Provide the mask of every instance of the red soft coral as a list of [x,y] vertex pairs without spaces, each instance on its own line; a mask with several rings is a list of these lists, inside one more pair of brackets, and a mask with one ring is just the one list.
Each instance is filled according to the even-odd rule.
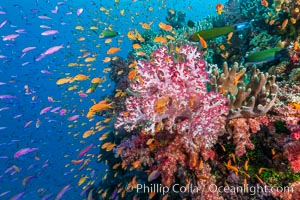
[[229,125],[230,129],[229,131],[232,135],[234,142],[236,146],[235,153],[237,156],[241,156],[246,153],[246,147],[252,150],[254,149],[254,146],[249,138],[250,136],[250,128],[252,133],[255,133],[260,130],[260,124],[257,120],[249,118],[250,119],[242,118],[236,118],[238,119],[233,119],[229,121]]
[[289,143],[285,146],[285,151],[284,151],[286,156],[289,161],[291,168],[294,172],[296,172],[300,171],[300,142],[298,141],[294,141]]

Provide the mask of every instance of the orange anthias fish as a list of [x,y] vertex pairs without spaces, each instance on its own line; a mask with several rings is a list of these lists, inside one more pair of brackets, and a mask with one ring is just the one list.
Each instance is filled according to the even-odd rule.
[[110,108],[112,108],[112,103],[108,104],[107,105],[107,100],[103,100],[99,102],[100,103],[94,104],[92,107],[91,106],[87,115],[87,118],[91,118],[98,112],[109,109]]
[[221,15],[222,12],[225,12],[223,11],[224,5],[220,3],[219,2],[216,6],[216,10],[218,15]]
[[261,5],[265,6],[263,7],[268,7],[269,4],[267,0],[261,0]]
[[67,83],[69,83],[71,80],[71,78],[62,78],[56,81],[57,86],[58,85],[61,85]]
[[168,31],[172,31],[172,26],[170,25],[168,25],[162,22],[161,23],[160,21],[159,26],[162,30]]
[[207,47],[207,44],[205,40],[199,35],[197,35],[199,39],[199,42],[203,48],[204,49],[208,48]]
[[142,27],[142,28],[147,30],[151,29],[151,26],[153,22],[147,23],[149,24],[140,22],[140,24]]
[[166,43],[167,41],[167,39],[163,37],[159,36],[156,36],[153,41],[159,43]]
[[121,50],[121,48],[113,47],[111,47],[107,52],[107,54],[114,54]]

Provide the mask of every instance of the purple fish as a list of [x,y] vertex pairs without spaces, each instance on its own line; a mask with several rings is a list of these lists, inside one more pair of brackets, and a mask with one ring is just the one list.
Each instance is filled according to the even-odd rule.
[[0,197],[4,196],[9,193],[11,192],[9,191],[7,191],[2,193],[1,192]]
[[23,66],[30,64],[30,62],[26,62],[22,63],[22,67]]
[[22,50],[22,53],[25,53],[35,49],[37,48],[34,46],[31,47],[27,47]]
[[62,198],[62,197],[67,191],[71,189],[71,185],[69,184],[67,185],[59,192],[55,198],[55,200],[58,200]]
[[57,14],[58,10],[58,6],[56,6],[54,10],[51,10],[51,11],[53,14]]
[[115,199],[115,198],[117,195],[118,188],[116,187],[112,194],[111,199]]
[[8,56],[0,55],[0,59],[6,58]]
[[54,53],[58,51],[62,48],[63,48],[63,45],[59,45],[61,46],[54,46],[48,49],[44,52],[45,55],[49,55]]
[[80,196],[86,195],[87,190],[91,189],[90,188],[90,186],[87,186],[85,189],[84,188],[80,194]]
[[10,108],[8,107],[2,107],[1,109],[0,107],[0,111],[7,110]]
[[43,53],[35,60],[38,61],[39,61],[43,59],[46,55]]
[[74,121],[80,117],[80,115],[74,115],[70,117],[69,116],[68,121]]
[[41,199],[44,200],[49,200],[53,195],[54,194],[49,194],[45,196]]
[[78,95],[81,97],[87,97],[88,95],[84,93],[79,93]]
[[40,25],[40,28],[48,29],[52,28],[50,26],[42,25]]
[[58,30],[48,30],[43,32],[42,31],[41,35],[46,36],[53,35],[58,33]]
[[60,110],[60,114],[59,112],[60,116],[62,116],[66,114],[66,109],[64,109]]
[[9,34],[11,35],[3,36],[2,35],[3,41],[15,41],[13,40],[19,36],[19,34]]
[[0,85],[5,85],[7,83],[1,82],[0,81]]
[[31,12],[34,13],[40,12],[36,9],[31,9]]
[[90,145],[81,150],[78,155],[78,158],[82,156],[88,152],[93,146],[93,144],[90,144]]
[[7,13],[4,11],[0,11],[0,15],[5,15]]
[[42,15],[37,17],[40,19],[45,20],[49,20],[53,19],[49,17],[44,15]]
[[15,119],[21,117],[23,115],[21,114],[17,115],[16,114],[13,118]]
[[16,96],[8,95],[0,95],[0,99],[7,99],[18,98]]
[[25,148],[23,149],[22,149],[18,151],[14,154],[14,158],[18,158],[24,155],[38,150],[38,148]]
[[19,33],[27,33],[25,31],[27,30],[24,29],[19,29],[14,32]]
[[48,55],[52,54],[58,51],[62,48],[63,48],[63,45],[59,45],[61,46],[54,46],[48,49],[37,58],[36,61],[40,61],[41,60]]
[[61,109],[61,106],[54,108],[49,112],[55,112]]
[[5,20],[0,24],[0,28],[2,28],[7,22],[7,20]]
[[44,108],[43,108],[40,113],[40,115],[47,113],[52,107],[53,106],[49,106]]
[[25,193],[25,191],[22,192],[10,198],[10,200],[17,200],[21,198]]
[[76,13],[77,13],[77,16],[80,16],[83,11],[83,8],[79,8]]
[[52,74],[50,71],[46,70],[41,70],[41,73],[46,74]]

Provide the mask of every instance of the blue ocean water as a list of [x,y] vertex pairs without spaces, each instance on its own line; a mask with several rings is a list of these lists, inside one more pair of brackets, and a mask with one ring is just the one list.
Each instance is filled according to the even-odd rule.
[[[0,61],[0,82],[5,83],[0,86],[0,95],[10,95],[14,97],[0,99],[0,158],[0,189],[1,199],[8,199],[20,193],[24,192],[22,199],[41,199],[50,193],[53,200],[62,188],[70,184],[71,189],[63,195],[63,199],[84,199],[85,195],[81,196],[82,186],[77,186],[79,178],[86,175],[90,177],[94,169],[95,177],[87,180],[95,179],[95,186],[105,172],[105,168],[96,161],[99,144],[98,137],[107,130],[85,139],[81,135],[102,118],[100,116],[90,122],[85,116],[89,108],[93,103],[92,98],[97,102],[112,91],[113,85],[109,80],[109,75],[102,72],[109,64],[101,62],[106,56],[106,51],[113,46],[118,46],[122,49],[115,55],[126,58],[128,52],[131,48],[132,43],[127,37],[127,32],[136,29],[143,33],[140,23],[148,23],[153,21],[152,28],[158,31],[158,22],[166,22],[165,17],[168,9],[181,10],[186,11],[186,19],[197,21],[210,14],[215,15],[215,4],[225,2],[217,1],[212,1],[208,3],[204,1],[187,1],[171,0],[167,1],[155,0],[151,1],[139,0],[135,2],[128,0],[121,0],[118,5],[113,1],[83,1],[75,0],[55,1],[29,0],[31,1],[4,0],[0,1],[0,23],[4,23],[0,30],[1,39],[0,44],[0,53],[2,57]],[[79,74],[87,74],[90,78],[107,76],[107,81],[102,86],[86,98],[79,98],[78,91],[86,91],[90,85],[90,81],[77,82],[69,85],[56,85],[58,79]],[[89,151],[91,161],[85,169],[78,171],[80,165],[73,165],[70,160],[78,160],[78,152],[90,144],[94,144],[94,148]],[[85,63],[77,57],[82,56],[80,49],[85,49],[95,55],[98,59],[91,66],[75,67],[67,67],[68,63]],[[119,32],[119,36],[113,39],[111,44],[105,44],[103,39],[98,39],[98,34],[110,26]],[[38,57],[50,47],[63,45],[62,49],[37,61]],[[40,114],[41,110],[49,106],[53,108],[60,107],[68,112],[62,116],[58,113],[48,111],[44,114]],[[38,148],[35,151],[14,159],[14,154],[19,150],[25,148]],[[41,25],[48,26],[59,32],[55,35],[43,36],[42,32],[47,30],[40,27]],[[17,39],[4,41],[4,37],[12,34],[18,34]],[[27,47],[37,47],[31,51],[25,53],[21,51]],[[78,90],[69,91],[68,87],[78,84]],[[79,119],[69,122],[68,117],[79,115]],[[91,26],[97,26],[98,30],[94,32],[88,31]],[[79,31],[75,29],[76,25],[84,27],[85,31]],[[109,14],[100,11],[101,6],[109,10]],[[34,176],[31,180],[22,184],[23,179]],[[83,11],[79,16],[75,12],[82,7]],[[85,37],[85,41],[78,41],[78,37]],[[38,16],[46,16],[52,19],[42,19]],[[120,15],[120,10],[124,10],[125,16]],[[41,122],[40,127],[35,126],[37,121]],[[55,14],[56,5],[58,9]],[[25,128],[26,123],[30,124]],[[24,87],[28,87],[27,92]],[[148,10],[152,7],[153,11]]]

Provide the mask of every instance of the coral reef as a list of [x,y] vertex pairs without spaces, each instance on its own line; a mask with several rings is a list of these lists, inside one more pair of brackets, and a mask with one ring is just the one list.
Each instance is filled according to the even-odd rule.
[[[295,0],[287,1],[252,1],[248,0],[244,1],[229,0],[225,7],[225,12],[218,16],[210,16],[198,22],[189,22],[188,28],[184,21],[185,14],[169,9],[166,19],[171,31],[162,29],[157,32],[150,29],[141,34],[136,30],[127,35],[138,48],[134,48],[128,61],[122,60],[112,63],[112,78],[116,83],[115,93],[109,98],[115,103],[106,116],[114,119],[111,124],[116,129],[103,138],[103,143],[100,150],[101,158],[109,167],[98,192],[103,199],[209,199],[299,199],[300,164],[300,108],[299,61],[299,5]],[[265,186],[285,187],[292,186],[297,190],[273,193],[266,191],[259,192],[254,196],[248,193],[222,192],[212,192],[208,190],[162,194],[158,193],[136,193],[137,183],[146,185],[157,184],[164,186],[176,186],[188,189],[190,185],[206,188],[211,185],[235,187],[243,185],[248,187]],[[242,64],[246,53],[274,48],[274,45],[286,50],[290,53],[285,61],[274,59],[264,55],[266,59],[255,66],[245,68]],[[198,43],[193,43],[186,38],[199,31],[234,25],[241,22],[247,22],[242,30],[232,32],[208,39],[206,49]],[[223,64],[223,70],[217,67]]]

